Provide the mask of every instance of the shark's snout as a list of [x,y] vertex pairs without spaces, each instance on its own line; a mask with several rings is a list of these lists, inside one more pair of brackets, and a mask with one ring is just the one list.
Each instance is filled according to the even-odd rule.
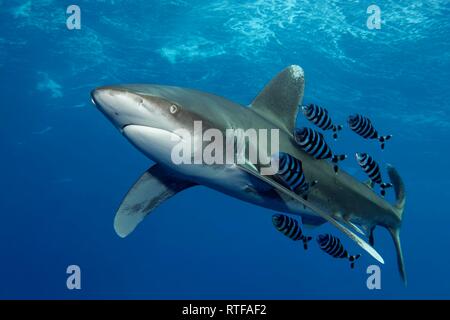
[[172,131],[176,124],[176,119],[182,107],[164,98],[153,95],[147,95],[126,86],[111,86],[109,87],[103,87],[95,89],[91,93],[92,100],[95,105],[118,129],[122,130],[129,125],[136,125],[157,128]]
[[157,162],[169,163],[171,155],[173,149],[181,140],[180,136],[175,131],[180,128],[180,124],[177,120],[182,107],[174,103],[161,96],[143,93],[129,85],[120,85],[116,86],[103,87],[95,89],[91,93],[92,100],[95,105],[114,125],[129,141],[150,158]]
[[112,106],[109,104],[113,101],[109,101],[107,100],[112,100],[112,98],[120,93],[117,89],[107,88],[98,88],[91,91],[91,95],[92,101],[97,108],[101,109],[101,110]]
[[145,112],[149,112],[143,108],[143,99],[136,94],[119,88],[110,88],[106,87],[96,89],[91,92],[92,101],[95,105],[117,128],[122,129],[127,125],[136,123],[137,119],[142,118]]
[[119,111],[120,107],[117,102],[113,98],[115,94],[113,89],[109,89],[97,88],[91,92],[92,101],[97,108],[112,122],[117,126],[118,123],[116,118],[120,115]]

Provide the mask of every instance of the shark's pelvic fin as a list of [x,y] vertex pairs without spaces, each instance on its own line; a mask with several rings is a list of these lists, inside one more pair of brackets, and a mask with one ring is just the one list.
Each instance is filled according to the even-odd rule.
[[324,224],[325,222],[326,224],[326,220],[323,219],[318,216],[302,216],[302,224],[307,228],[314,228]]
[[302,68],[296,65],[291,65],[282,71],[268,83],[261,93],[255,98],[251,105],[252,110],[253,110],[261,116],[269,120],[280,128],[285,129],[289,132],[292,133],[294,129],[299,105],[303,98],[304,88],[304,73]]
[[350,226],[351,226],[352,229],[357,232],[364,236],[366,236],[366,233],[359,227],[355,224],[349,221],[346,221],[346,223]]
[[177,193],[194,185],[193,183],[178,179],[168,173],[161,165],[157,164],[146,171],[135,183],[128,192],[121,204],[116,214],[114,221],[114,228],[117,234],[121,237],[127,237],[137,226],[152,210]]
[[361,235],[366,236],[366,233],[358,226],[350,221],[350,217],[346,217],[339,213],[335,214],[333,214],[333,218],[341,224],[346,227],[353,230],[354,231],[361,234]]
[[320,208],[316,206],[310,202],[305,200],[300,196],[296,194],[282,185],[278,183],[266,176],[261,175],[259,172],[255,171],[249,167],[244,165],[238,165],[242,170],[254,176],[267,183],[280,192],[281,192],[297,201],[301,203],[322,218],[329,222],[354,241],[374,258],[381,263],[384,264],[384,260],[381,256],[375,249],[362,239],[350,230]]

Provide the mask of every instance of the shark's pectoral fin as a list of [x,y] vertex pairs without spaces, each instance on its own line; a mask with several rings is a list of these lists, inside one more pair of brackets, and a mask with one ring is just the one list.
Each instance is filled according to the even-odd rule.
[[355,242],[368,253],[374,258],[381,263],[384,264],[384,260],[378,252],[371,246],[365,241],[358,236],[353,232],[343,225],[330,215],[325,212],[319,207],[308,201],[306,201],[300,196],[296,194],[282,185],[273,180],[267,176],[263,176],[258,172],[247,166],[243,165],[239,165],[240,168],[247,173],[256,177],[272,186],[273,188],[282,193],[301,203],[320,217],[331,223],[333,225]]
[[114,228],[117,234],[121,237],[125,237],[131,233],[137,226],[152,210],[177,193],[194,185],[193,183],[176,178],[168,173],[162,166],[156,164],[146,171],[135,183],[128,192],[121,204],[116,214],[114,221]]
[[299,103],[303,100],[304,86],[304,73],[302,68],[296,65],[293,65],[286,68],[270,81],[259,95],[255,99],[251,105],[252,110],[253,110],[261,116],[269,120],[281,128],[285,128],[289,132],[293,132],[295,125]]

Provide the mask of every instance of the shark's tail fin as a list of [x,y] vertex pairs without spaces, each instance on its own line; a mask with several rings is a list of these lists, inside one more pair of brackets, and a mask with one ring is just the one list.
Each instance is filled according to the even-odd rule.
[[405,206],[406,196],[404,184],[399,174],[396,169],[392,165],[388,165],[387,171],[391,182],[394,188],[396,198],[396,202],[394,205],[394,210],[395,210],[400,222],[397,226],[388,228],[396,247],[398,264],[399,272],[406,287],[407,284],[407,279],[404,262],[401,245],[400,238],[400,228],[403,216],[404,208]]

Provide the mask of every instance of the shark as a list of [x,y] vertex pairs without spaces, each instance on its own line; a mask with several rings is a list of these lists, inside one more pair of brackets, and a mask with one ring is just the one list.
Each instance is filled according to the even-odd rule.
[[[362,182],[341,169],[337,175],[329,161],[315,159],[298,146],[293,135],[298,112],[304,95],[305,78],[303,69],[297,65],[291,65],[279,72],[262,90],[249,105],[245,106],[216,95],[182,87],[148,84],[123,84],[98,87],[91,92],[92,102],[132,145],[155,163],[143,173],[131,187],[119,206],[114,219],[114,228],[119,237],[125,237],[132,233],[145,217],[163,203],[184,190],[200,185],[211,188],[229,196],[266,208],[299,216],[306,227],[316,228],[328,222],[342,232],[380,263],[384,263],[384,259],[374,247],[374,228],[379,227],[387,229],[392,237],[396,250],[398,269],[405,286],[407,280],[400,238],[400,232],[406,199],[405,186],[397,170],[388,164],[387,171],[395,192],[395,203],[390,203],[375,192],[371,183]],[[279,150],[301,160],[306,178],[310,181],[319,181],[309,192],[307,200],[283,185],[274,176],[261,174],[260,164],[247,161],[240,164],[176,164],[172,161],[171,152],[184,138],[179,133],[180,128],[191,133],[195,139],[201,139],[193,126],[196,121],[202,121],[202,132],[212,128],[224,132],[228,129],[277,129],[279,133]]]

